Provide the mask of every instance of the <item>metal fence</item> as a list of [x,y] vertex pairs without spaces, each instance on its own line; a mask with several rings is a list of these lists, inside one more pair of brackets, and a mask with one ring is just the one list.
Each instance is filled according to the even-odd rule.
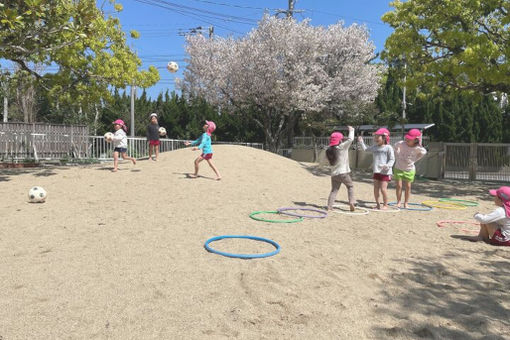
[[[89,136],[89,150],[87,156],[88,158],[95,159],[102,161],[113,159],[113,148],[112,144],[105,141],[103,136]],[[148,157],[148,143],[146,138],[142,137],[128,137],[128,155],[137,158],[141,158]],[[172,151],[186,147],[184,143],[187,140],[172,139],[160,138],[160,152]],[[257,143],[227,142],[212,142],[212,144],[224,144],[245,146],[263,149],[263,143]]]
[[510,144],[484,143],[444,143],[444,162],[443,166],[444,170],[443,178],[460,179],[502,181],[510,182]]
[[26,159],[48,159],[68,157],[70,155],[74,157],[81,157],[85,156],[88,145],[88,128],[84,126],[59,125],[38,123],[0,123],[0,159],[4,161],[9,161],[13,162]]

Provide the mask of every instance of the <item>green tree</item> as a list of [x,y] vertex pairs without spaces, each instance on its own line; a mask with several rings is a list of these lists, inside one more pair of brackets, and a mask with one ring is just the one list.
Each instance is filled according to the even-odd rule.
[[408,66],[407,86],[413,88],[429,84],[438,91],[442,88],[469,89],[484,93],[489,93],[494,91],[510,93],[510,29],[510,0],[414,0],[402,1],[397,0],[390,3],[395,9],[383,15],[382,20],[393,27],[394,31],[386,41],[382,58],[390,62],[404,59]]
[[[47,90],[53,100],[84,103],[96,103],[102,98],[110,96],[109,87],[124,88],[132,83],[142,87],[149,87],[159,80],[159,74],[155,67],[151,67],[146,71],[139,71],[142,62],[127,45],[125,34],[121,29],[119,19],[112,16],[105,16],[104,12],[96,6],[96,0],[10,0],[0,2],[0,57],[14,62],[23,70],[31,74]],[[40,71],[33,65],[57,65],[58,71],[54,73]],[[115,11],[120,11],[122,6],[110,0]]]

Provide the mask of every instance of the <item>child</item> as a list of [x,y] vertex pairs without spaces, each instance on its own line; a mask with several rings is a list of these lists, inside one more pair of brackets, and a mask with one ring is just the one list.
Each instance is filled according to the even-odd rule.
[[193,145],[191,146],[198,145],[198,147],[193,147],[192,150],[197,150],[202,149],[202,154],[194,161],[195,169],[195,173],[190,176],[194,178],[198,177],[199,165],[200,162],[205,159],[216,174],[216,180],[222,180],[219,172],[212,162],[212,158],[213,154],[211,144],[211,136],[212,132],[217,128],[214,122],[206,120],[203,128],[204,132],[199,139],[192,142],[187,141],[185,144],[186,146]]
[[119,152],[124,160],[131,160],[133,164],[136,164],[136,160],[134,158],[126,156],[127,148],[127,134],[126,136],[127,127],[121,119],[117,119],[117,120],[113,122],[115,131],[113,139],[114,153],[113,152],[114,158],[114,167],[113,172],[118,172],[118,164]]
[[388,130],[384,128],[380,128],[375,132],[374,137],[375,144],[367,148],[361,136],[358,137],[358,141],[360,142],[362,150],[374,153],[373,154],[373,168],[374,190],[374,196],[377,209],[381,209],[379,201],[379,190],[383,197],[383,205],[382,210],[388,209],[387,186],[391,179],[392,171],[392,167],[395,161],[393,148],[389,145],[390,139],[390,134]]
[[[152,113],[150,116],[150,123],[147,128],[147,139],[149,142],[149,159],[151,160],[158,161],[159,151],[159,147],[160,143],[159,138],[159,126],[158,122],[157,115],[156,113]],[[152,156],[152,153],[153,149],[155,154],[155,158],[153,160]]]
[[331,191],[328,200],[328,211],[332,210],[335,199],[342,182],[347,187],[348,193],[349,206],[351,211],[355,210],[354,204],[353,183],[350,174],[349,159],[348,150],[353,141],[354,135],[354,128],[348,125],[349,135],[344,141],[343,134],[339,132],[333,132],[330,137],[330,141],[328,149],[326,151],[326,156],[331,166]]
[[415,167],[414,163],[416,162],[426,155],[427,151],[421,145],[421,132],[417,129],[411,129],[405,136],[405,141],[399,141],[394,145],[396,159],[394,173],[394,178],[396,181],[397,208],[401,206],[402,187],[402,180],[405,184],[405,195],[404,208],[409,208],[408,204],[410,196],[411,184],[414,180],[415,174]]
[[487,242],[493,245],[510,246],[510,187],[506,186],[503,186],[496,190],[489,190],[490,195],[494,195],[494,204],[499,207],[487,215],[485,215],[478,213],[474,214],[474,218],[481,223],[479,235],[475,237],[472,241],[482,241]]

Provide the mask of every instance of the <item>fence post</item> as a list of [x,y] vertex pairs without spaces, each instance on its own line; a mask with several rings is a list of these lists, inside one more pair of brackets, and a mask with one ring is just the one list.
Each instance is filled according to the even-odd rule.
[[470,147],[469,166],[469,180],[473,180],[472,181],[476,180],[477,164],[477,144],[475,143],[470,143]]

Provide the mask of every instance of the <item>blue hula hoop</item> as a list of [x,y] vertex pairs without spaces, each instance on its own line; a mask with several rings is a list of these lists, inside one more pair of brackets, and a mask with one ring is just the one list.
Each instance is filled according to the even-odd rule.
[[[416,206],[420,206],[423,208],[404,208],[403,206],[399,209],[411,210],[416,211],[430,211],[434,208],[421,204],[422,203],[408,203],[408,205]],[[391,206],[396,206],[397,202],[391,202],[387,204]],[[403,203],[401,204],[403,205]]]
[[[219,236],[213,237],[207,240],[204,245],[205,249],[209,252],[228,257],[245,259],[262,258],[272,256],[277,254],[280,252],[280,248],[279,244],[272,240],[260,237],[247,235],[223,235]],[[233,238],[248,239],[265,242],[273,245],[276,249],[271,252],[260,254],[239,254],[224,252],[216,250],[209,246],[210,243],[216,241],[221,240],[228,238]]]

